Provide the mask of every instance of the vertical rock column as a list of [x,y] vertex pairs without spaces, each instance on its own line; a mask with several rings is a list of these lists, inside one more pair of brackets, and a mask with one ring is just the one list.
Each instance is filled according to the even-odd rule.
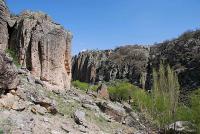
[[8,20],[10,16],[9,12],[4,0],[0,0],[0,48],[1,50],[5,50],[8,46],[8,37],[9,39],[8,30],[8,25],[7,27],[8,23]]
[[71,80],[71,40],[72,36],[70,32],[66,31],[62,26],[52,21],[50,17],[43,13],[39,12],[34,12],[26,11],[19,15],[16,19],[11,36],[9,43],[9,47],[16,51],[19,58],[20,63],[25,69],[25,67],[30,70],[32,75],[41,80],[48,85],[50,84],[60,88],[61,89],[69,89]]
[[33,55],[32,59],[36,59],[36,61],[40,62],[38,68],[40,68],[41,72],[40,76],[41,80],[46,81],[52,84],[52,85],[56,85],[62,88],[64,88],[63,87],[68,89],[70,88],[71,76],[71,53],[70,49],[71,43],[71,35],[67,32],[61,29],[54,29],[46,35],[42,37],[37,46],[38,46],[38,56],[36,57]]

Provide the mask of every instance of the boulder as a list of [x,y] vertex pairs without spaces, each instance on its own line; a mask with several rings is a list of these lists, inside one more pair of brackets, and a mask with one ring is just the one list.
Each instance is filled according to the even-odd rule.
[[18,84],[19,84],[19,80],[16,66],[13,64],[12,59],[7,56],[4,52],[0,51],[0,93],[13,89],[16,89]]
[[167,132],[170,133],[180,133],[195,134],[196,132],[196,126],[190,122],[186,121],[177,121],[177,122],[170,124],[167,128]]
[[12,107],[12,109],[17,111],[21,111],[25,110],[25,109],[29,104],[29,102],[23,101],[20,99],[19,101],[15,101]]
[[107,87],[105,84],[101,84],[97,89],[97,91],[98,97],[106,99],[109,99],[109,95]]
[[11,94],[12,93],[7,93],[7,94],[2,96],[0,100],[0,108],[13,109],[11,108],[15,107],[15,105],[14,107],[15,103],[19,101],[19,97],[16,96]]
[[102,112],[103,112],[112,117],[115,121],[119,122],[123,122],[125,115],[126,117],[126,112],[124,108],[118,103],[108,102],[101,101],[97,102],[97,107],[98,105]]
[[86,126],[85,112],[78,110],[76,110],[73,115],[74,119],[74,120],[78,125],[82,125],[86,127],[87,125]]
[[45,108],[39,105],[35,105],[35,106],[31,108],[31,113],[32,111],[35,115],[37,113],[41,115],[44,115],[47,111]]

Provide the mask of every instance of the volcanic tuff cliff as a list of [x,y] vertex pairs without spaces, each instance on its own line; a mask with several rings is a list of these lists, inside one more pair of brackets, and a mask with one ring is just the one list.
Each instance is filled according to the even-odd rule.
[[78,80],[87,82],[92,83],[102,81],[108,81],[118,79],[127,79],[136,85],[150,89],[152,82],[152,68],[157,68],[161,60],[165,63],[170,64],[178,74],[180,84],[182,89],[186,90],[190,89],[194,89],[200,86],[200,30],[185,33],[178,38],[170,41],[166,41],[162,43],[147,47],[135,45],[130,45],[117,48],[113,50],[91,51],[82,52],[72,58],[72,68],[73,80]]
[[8,9],[4,1],[2,0],[0,0],[0,49],[1,49],[5,50],[7,46],[8,42],[8,37],[9,37],[8,33],[8,29],[7,26],[8,28],[8,23],[10,16]]
[[70,32],[65,30],[62,26],[52,21],[48,15],[41,12],[35,12],[27,11],[23,12],[19,15],[10,15],[9,11],[4,1],[2,0],[0,2],[0,29],[1,27],[0,36],[0,49],[4,50],[8,49],[15,52],[20,64],[22,68],[26,68],[30,71],[32,75],[46,82],[50,83],[59,87],[60,88],[70,88],[71,74],[71,42],[72,36]]
[[91,83],[94,83],[98,81],[106,81],[118,79],[128,79],[135,84],[138,85],[145,86],[139,81],[142,76],[145,80],[146,78],[146,69],[148,61],[149,53],[148,48],[146,48],[142,46],[124,46],[126,47],[121,47],[114,49],[116,50],[95,51],[88,51],[80,53],[72,59],[73,63],[72,75],[74,80],[78,79],[79,80]]

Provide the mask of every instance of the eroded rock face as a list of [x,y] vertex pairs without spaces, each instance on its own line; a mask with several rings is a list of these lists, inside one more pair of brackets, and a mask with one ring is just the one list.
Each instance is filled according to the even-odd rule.
[[4,52],[0,51],[0,93],[7,91],[11,89],[16,89],[17,85],[19,84],[19,80],[16,66],[13,64],[12,59],[7,56],[6,55]]
[[10,15],[7,7],[4,0],[0,0],[0,49],[5,50],[8,46],[7,47],[8,43],[8,37],[9,39],[8,30],[8,22]]
[[70,88],[71,74],[71,49],[70,51],[72,37],[71,33],[65,30],[61,25],[54,23],[48,15],[40,12],[25,11],[20,15],[16,17],[11,18],[15,23],[12,29],[11,37],[9,41],[9,48],[17,52],[17,54],[19,61],[23,68],[28,68],[35,77],[52,84],[62,88]]
[[146,47],[135,45],[132,46],[127,46],[116,48],[115,50],[93,51],[88,51],[80,53],[72,59],[73,63],[73,79],[76,80],[84,81],[86,82],[93,83],[101,81],[108,81],[118,79],[128,79],[133,83],[139,86],[143,87],[145,86],[146,76],[146,69],[148,65],[149,49]]

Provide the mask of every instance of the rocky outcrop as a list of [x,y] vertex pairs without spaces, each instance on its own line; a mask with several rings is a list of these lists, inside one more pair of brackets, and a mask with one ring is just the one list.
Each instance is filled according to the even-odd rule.
[[89,51],[82,52],[72,58],[73,64],[73,79],[88,82],[93,83],[101,81],[108,81],[118,79],[127,79],[134,84],[143,88],[151,89],[152,83],[152,69],[157,68],[161,60],[165,64],[169,64],[176,72],[178,75],[180,84],[182,91],[186,91],[189,89],[195,89],[200,87],[200,30],[194,31],[185,33],[178,38],[170,41],[166,41],[162,43],[157,44],[150,47],[136,46],[127,46],[116,48],[115,50]]
[[97,89],[97,93],[98,97],[106,99],[109,99],[109,93],[106,85],[105,84],[101,84]]
[[189,89],[194,89],[198,87],[200,87],[200,30],[196,30],[198,31],[187,32],[182,35],[178,38],[171,41],[166,41],[163,43],[161,43],[151,47],[151,53],[150,51],[151,59],[151,68],[156,67],[160,61],[164,61],[162,62],[167,63],[175,70],[178,75],[180,84],[182,89],[185,91]]
[[135,45],[133,46],[127,46],[116,48],[115,50],[93,51],[88,51],[80,53],[72,59],[73,63],[73,69],[72,71],[74,80],[78,80],[93,83],[101,81],[108,81],[118,79],[128,79],[133,83],[139,86],[143,87],[146,85],[144,85],[146,78],[146,69],[148,65],[149,49],[146,47]]
[[102,111],[103,112],[112,117],[115,121],[120,122],[122,122],[125,116],[126,116],[126,112],[124,108],[122,107],[120,103],[105,102],[101,101],[96,103],[98,104],[97,105],[99,106]]
[[193,124],[191,122],[185,121],[177,121],[177,122],[170,124],[167,128],[166,126],[167,133],[182,133],[193,134],[198,133],[196,131],[197,127]]
[[0,0],[0,49],[5,50],[8,46],[7,47],[8,43],[8,39],[9,37],[8,30],[8,21],[10,16],[9,11],[6,5],[4,0]]
[[22,68],[26,68],[31,71],[31,72],[35,77],[52,84],[57,86],[61,88],[70,88],[71,74],[71,54],[70,56],[71,50],[70,51],[71,44],[71,40],[72,36],[70,32],[66,31],[60,24],[54,23],[48,15],[40,12],[25,11],[21,15],[12,17],[11,19],[14,24],[11,30],[10,35],[9,44],[9,48],[17,53],[17,57]]
[[12,89],[16,89],[17,85],[19,84],[19,80],[16,66],[13,64],[12,59],[7,56],[6,55],[4,52],[0,51],[0,93],[2,93],[7,92],[7,91]]
[[50,17],[46,14],[41,12],[37,12],[25,11],[18,15],[10,15],[9,11],[4,0],[0,0],[0,49],[4,51],[8,49],[11,51],[16,53],[16,59],[18,59],[20,64],[23,68],[27,68],[36,78],[56,86],[62,89],[65,88],[70,88],[71,74],[71,42],[72,36],[70,32],[65,30],[62,26],[52,21]]

